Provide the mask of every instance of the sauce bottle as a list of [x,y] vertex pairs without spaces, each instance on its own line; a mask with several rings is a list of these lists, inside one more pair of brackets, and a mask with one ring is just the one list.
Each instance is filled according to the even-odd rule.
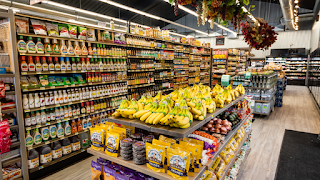
[[82,121],[83,129],[84,130],[86,130],[88,127],[86,117],[83,117]]
[[42,124],[45,124],[47,121],[47,116],[44,110],[41,110],[41,120]]
[[27,126],[31,126],[31,118],[28,112],[27,114],[26,112],[25,117],[25,125]]
[[101,50],[99,46],[99,44],[97,44],[97,55],[101,55]]
[[42,142],[42,138],[40,132],[39,134],[39,130],[37,127],[34,132],[34,139],[33,137],[34,141],[35,146],[36,145],[41,143]]
[[61,50],[58,44],[57,43],[57,39],[53,39],[53,47],[52,45],[53,53],[56,54],[61,54]]
[[49,71],[54,71],[55,70],[55,66],[52,60],[52,57],[48,57],[48,62],[49,66],[48,64],[49,67]]
[[26,72],[28,71],[28,65],[25,60],[25,56],[20,56],[20,65],[21,71]]
[[71,145],[72,149],[72,151],[76,151],[80,150],[80,139],[76,136],[74,136],[70,138]]
[[88,128],[92,128],[92,120],[90,116],[90,114],[87,118],[87,126]]
[[49,67],[48,69],[48,65],[46,61],[46,57],[44,55],[41,59],[42,63],[42,70],[44,71],[48,71]]
[[49,128],[50,137],[53,139],[55,139],[57,135],[57,127],[55,125],[51,125]]
[[91,43],[88,43],[88,55],[93,55],[93,51],[91,45]]
[[77,70],[81,70],[82,69],[82,65],[79,57],[78,56],[76,60],[77,64]]
[[61,40],[61,54],[65,54],[64,55],[68,54],[68,49],[66,45],[65,46],[65,41],[63,40]]
[[76,133],[78,131],[77,128],[77,124],[73,118],[71,125],[72,130],[72,134]]
[[87,69],[87,66],[84,58],[81,58],[82,69],[83,71]]
[[78,41],[75,41],[75,45],[74,49],[75,55],[79,55],[77,56],[81,55],[81,49],[78,43]]
[[72,55],[76,54],[74,52],[74,49],[71,43],[71,41],[68,41],[68,54]]
[[41,125],[41,115],[38,109],[36,112],[36,119],[37,125]]
[[42,63],[41,65],[39,56],[35,56],[35,61],[36,63],[35,67],[36,65],[36,70],[37,72],[41,72],[42,70]]
[[85,47],[85,42],[82,42],[81,53],[83,55],[88,55],[88,51],[86,45]]
[[90,59],[88,58],[86,58],[87,68],[87,70],[91,70],[92,68],[91,69]]
[[53,160],[58,159],[61,157],[62,157],[62,147],[59,141],[55,141],[53,142],[51,148],[52,146],[52,150],[51,152]]
[[79,117],[77,123],[78,131],[82,131],[83,129],[83,125],[81,120],[80,119]]
[[39,153],[34,149],[30,149],[28,152],[28,169],[33,169],[39,167]]
[[50,54],[54,53],[53,52],[51,44],[50,45],[50,40],[47,38],[44,39],[45,46],[44,44],[45,49],[45,53]]
[[62,123],[58,123],[57,126],[57,137],[60,138],[64,136],[64,129],[61,124]]
[[35,44],[32,39],[33,38],[29,36],[27,39],[28,39],[27,44],[27,52],[30,53],[36,53],[36,49]]
[[66,66],[65,62],[64,61],[64,57],[60,57],[61,71],[65,71],[67,67]]
[[39,37],[37,37],[36,50],[37,53],[39,53],[43,54],[44,52],[44,46],[42,42],[41,43],[41,38]]
[[20,35],[19,37],[19,41],[17,43],[18,52],[22,53],[26,53],[27,51],[26,44],[24,40],[23,41],[23,36]]
[[33,61],[32,56],[28,56],[28,67],[29,71],[35,71],[35,65]]
[[41,130],[41,135],[43,140],[46,141],[49,139],[49,131],[48,127],[42,127]]
[[92,52],[93,50],[93,55],[97,55],[97,49],[95,44],[91,45],[93,46]]
[[59,62],[58,57],[54,57],[55,66],[55,70],[58,71],[62,68],[61,67]]
[[71,59],[71,63],[72,71],[76,71],[77,69],[77,65],[75,61],[75,59],[73,56]]
[[95,70],[95,68],[94,59],[92,58],[91,57],[90,62],[91,70]]
[[26,137],[26,145],[27,147],[31,147],[33,144],[33,138],[30,134],[30,130],[27,130]]
[[62,148],[62,154],[65,155],[70,154],[72,152],[71,148],[71,144],[68,138],[64,138],[61,142]]
[[65,135],[70,135],[72,132],[72,130],[71,126],[70,126],[68,121],[66,121],[64,129],[65,129]]
[[103,44],[103,55],[106,56],[107,55],[107,51],[105,47],[105,44]]
[[39,151],[40,155],[40,163],[42,164],[46,164],[51,162],[52,160],[51,148],[46,144],[42,146]]
[[71,71],[72,69],[72,67],[69,60],[69,57],[66,57],[65,61],[66,59],[66,69],[67,71]]

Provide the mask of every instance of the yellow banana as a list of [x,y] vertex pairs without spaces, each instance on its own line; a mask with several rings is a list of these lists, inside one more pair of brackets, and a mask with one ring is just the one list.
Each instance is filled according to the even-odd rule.
[[146,113],[140,117],[141,122],[142,121],[144,121],[153,113],[150,111]]

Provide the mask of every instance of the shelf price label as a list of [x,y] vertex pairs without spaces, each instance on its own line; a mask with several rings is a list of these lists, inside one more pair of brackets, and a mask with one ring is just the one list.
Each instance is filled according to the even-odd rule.
[[50,141],[46,141],[45,144],[50,144]]
[[40,90],[45,90],[47,88],[44,87],[40,87]]
[[44,166],[42,164],[40,167],[39,165],[39,170],[44,168]]
[[21,75],[27,75],[27,72],[21,72]]
[[47,122],[46,125],[50,125],[50,122]]
[[26,130],[31,130],[31,128],[29,127],[27,127]]

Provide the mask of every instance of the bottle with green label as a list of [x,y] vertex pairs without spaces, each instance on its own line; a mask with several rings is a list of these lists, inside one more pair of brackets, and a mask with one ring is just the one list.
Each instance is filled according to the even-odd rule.
[[37,53],[39,53],[43,54],[44,52],[44,46],[42,42],[41,43],[41,38],[39,37],[37,37],[36,50]]
[[29,36],[27,39],[28,39],[27,44],[27,52],[30,53],[36,53],[36,49],[35,44],[33,41],[32,37]]
[[68,120],[65,124],[65,133],[66,135],[70,135],[72,131],[71,130],[71,125],[70,127]]
[[51,125],[49,128],[50,137],[53,139],[55,139],[57,135],[57,127],[55,125]]
[[36,145],[41,143],[42,142],[42,138],[40,132],[39,134],[39,130],[37,127],[34,131],[34,139],[33,137],[34,141],[34,145],[35,143]]
[[27,147],[31,147],[33,144],[33,138],[30,134],[30,130],[27,130],[26,137],[26,145]]
[[57,130],[57,137],[60,138],[64,136],[64,129],[61,124],[62,123],[58,123],[57,127],[58,125]]
[[47,141],[49,138],[49,128],[47,127],[42,127],[41,130],[42,139],[45,141]]
[[23,36],[20,35],[19,38],[19,40],[17,44],[18,51],[21,53],[26,53],[27,52],[26,45],[25,41],[23,40]]

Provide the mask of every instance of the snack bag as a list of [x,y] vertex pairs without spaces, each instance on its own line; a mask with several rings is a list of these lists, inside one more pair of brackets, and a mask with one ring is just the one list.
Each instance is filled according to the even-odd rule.
[[59,29],[57,24],[50,23],[46,23],[47,33],[48,31],[48,36],[52,36],[57,37],[59,36]]
[[103,174],[104,180],[115,180],[114,174],[116,173],[115,170],[112,169],[106,166],[103,166]]
[[190,163],[190,153],[181,150],[180,148],[176,149],[169,148],[168,150],[167,148],[167,161],[168,167],[167,174],[171,176],[176,179],[181,180],[188,180],[188,174]]
[[106,135],[106,140],[105,144],[106,146],[105,153],[110,156],[117,157],[118,157],[119,146],[120,136],[119,134],[114,132],[108,131]]
[[101,165],[99,163],[92,161],[91,164],[91,180],[100,180],[101,170]]
[[215,160],[211,168],[209,169],[214,170],[215,170],[218,165],[219,165],[221,159],[222,158],[218,155]]
[[73,25],[70,25],[68,24],[69,37],[72,38],[76,39],[77,37],[77,26]]
[[67,24],[58,24],[59,31],[60,35],[60,37],[68,37],[69,38],[70,37],[69,33],[68,26]]
[[115,179],[116,180],[129,180],[129,177],[127,177],[123,175],[115,173],[114,175]]
[[159,138],[160,141],[166,142],[171,144],[172,145],[176,144],[176,140],[172,139],[173,138],[168,138],[162,135],[160,135]]
[[16,29],[17,33],[29,33],[29,23],[28,18],[20,17],[15,17],[15,21]]
[[213,173],[207,170],[201,175],[202,176],[198,179],[201,180],[208,180],[212,177]]
[[165,157],[164,168],[167,169],[167,149],[170,148],[170,143],[165,142],[155,139],[153,139],[152,142],[153,145],[157,145],[162,146],[165,148]]
[[195,144],[200,145],[202,148],[203,150],[204,142],[203,141],[190,138],[185,138],[187,137],[183,138],[183,141],[189,142]]
[[86,40],[87,30],[85,27],[82,27],[78,26],[78,39]]
[[126,129],[125,128],[121,128],[116,126],[109,126],[108,129],[108,131],[118,132],[120,135],[120,140],[126,138]]
[[30,20],[35,34],[38,35],[47,35],[46,26],[44,22],[39,20],[32,19]]
[[189,153],[190,155],[190,163],[189,170],[187,174],[189,175],[187,176],[192,176],[193,178],[195,170],[194,166],[195,156],[195,149],[194,151],[193,147],[182,145],[184,144],[176,144],[173,146],[171,147],[175,149],[179,149],[181,150]]
[[92,146],[91,144],[92,149],[93,149],[97,151],[103,151],[104,149],[104,131],[101,127],[100,129],[98,126],[94,128],[90,128],[91,142]]
[[201,146],[196,144],[191,143],[183,141],[180,141],[179,144],[180,144],[184,147],[189,147],[189,148],[192,152],[194,149],[194,161],[193,163],[195,170],[194,172],[199,172],[199,168],[202,167],[201,160],[202,156],[202,152],[203,150]]
[[222,174],[224,171],[226,165],[224,161],[222,160],[224,159],[221,159],[218,165],[215,169],[215,172],[216,176],[220,179]]
[[146,151],[147,167],[156,172],[161,172],[165,173],[164,165],[165,157],[165,149],[163,146],[155,145],[149,144],[151,143],[146,143]]
[[87,30],[87,40],[90,41],[95,41],[96,37],[95,39],[95,31],[96,30],[89,28]]

